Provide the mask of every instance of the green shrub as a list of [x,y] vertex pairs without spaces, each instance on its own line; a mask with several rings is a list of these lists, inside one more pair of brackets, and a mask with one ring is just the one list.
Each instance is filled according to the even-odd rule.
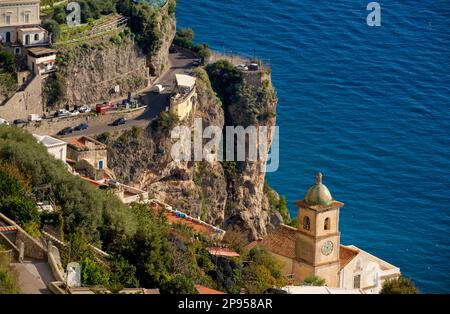
[[319,286],[323,286],[326,284],[325,279],[319,277],[314,275],[310,275],[305,278],[303,282],[304,285]]
[[174,41],[174,44],[191,50],[201,59],[203,64],[210,58],[211,52],[207,44],[194,44],[194,33],[192,29],[188,28],[182,28],[177,31]]
[[14,56],[8,52],[1,50],[0,51],[0,70],[4,72],[14,73],[15,71],[16,66]]
[[277,287],[277,288],[285,286],[287,282],[287,278],[282,275],[281,266],[278,261],[263,248],[261,247],[256,247],[250,251],[246,257],[249,262],[243,269],[242,278],[242,286],[247,293],[254,294],[261,294],[271,288]]
[[45,83],[43,87],[43,92],[48,106],[53,107],[62,104],[66,101],[67,95],[67,89],[66,80],[64,76],[60,73],[56,73],[55,75],[49,77]]
[[81,263],[81,268],[82,284],[89,286],[101,286],[105,287],[108,286],[110,277],[110,272],[104,267],[100,265],[90,258],[85,256]]
[[57,21],[53,20],[47,20],[42,23],[42,27],[46,29],[52,36],[53,42],[54,42],[58,41],[61,35],[61,26]]
[[152,124],[152,128],[154,131],[162,133],[171,131],[179,122],[179,119],[177,115],[171,112],[162,111],[159,115],[157,120],[156,118]]
[[[94,242],[101,239],[106,246],[116,237],[126,234],[132,234],[136,227],[136,219],[129,213],[129,209],[116,197],[105,191],[97,190],[85,181],[67,172],[64,164],[50,155],[44,147],[37,143],[34,137],[22,129],[14,128],[0,127],[0,161],[11,163],[21,171],[30,177],[30,184],[34,191],[35,199],[51,198],[61,208],[64,222],[64,230],[66,234],[80,232],[87,240]],[[22,220],[34,217],[32,203],[20,199],[16,201],[13,199],[6,203],[2,201],[2,206]],[[28,210],[24,213],[23,208]]]
[[113,44],[120,45],[122,42],[122,37],[119,35],[115,35],[110,38],[110,42],[115,43]]
[[167,0],[169,1],[168,12],[171,16],[175,15],[176,9],[176,0]]
[[138,139],[142,133],[143,129],[139,127],[135,126],[133,126],[131,132],[131,134],[134,139]]
[[20,292],[17,282],[15,278],[13,270],[9,267],[0,266],[0,295],[3,294],[19,294]]
[[196,294],[197,292],[195,288],[194,283],[192,280],[181,274],[176,274],[172,277],[171,277],[167,280],[161,285],[160,290],[161,294]]
[[419,291],[415,286],[411,279],[401,276],[400,277],[393,279],[388,280],[384,282],[380,294],[419,294]]
[[236,100],[236,96],[239,90],[243,84],[243,80],[241,72],[236,68],[233,64],[226,60],[220,60],[212,64],[209,64],[206,68],[212,86],[215,91],[225,107],[225,108],[232,104]]

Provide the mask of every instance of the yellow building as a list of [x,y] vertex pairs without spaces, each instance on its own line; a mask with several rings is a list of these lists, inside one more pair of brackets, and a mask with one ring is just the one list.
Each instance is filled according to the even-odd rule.
[[171,98],[170,107],[170,111],[176,115],[181,120],[185,119],[194,109],[196,105],[197,98],[196,87],[196,78],[188,75],[180,74],[176,74],[176,91],[175,95]]
[[248,248],[252,248],[258,245],[265,247],[275,258],[281,262],[285,275],[300,283],[308,276],[314,275],[325,279],[327,286],[346,289],[361,289],[366,293],[378,293],[384,281],[388,279],[398,277],[400,273],[400,269],[354,246],[344,246],[340,244],[339,215],[340,209],[344,204],[338,201],[334,200],[329,190],[322,182],[322,173],[317,173],[316,182],[308,191],[303,200],[296,202],[298,209],[298,224],[297,228],[284,225],[280,225],[265,238],[251,243]]

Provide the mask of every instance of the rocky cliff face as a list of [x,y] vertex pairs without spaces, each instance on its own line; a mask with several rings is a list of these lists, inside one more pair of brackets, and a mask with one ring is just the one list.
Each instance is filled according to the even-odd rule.
[[259,139],[259,145],[265,140],[267,144],[256,162],[246,161],[227,164],[225,168],[227,182],[228,202],[226,208],[225,227],[238,226],[242,229],[247,231],[252,239],[266,235],[270,228],[282,222],[281,216],[271,205],[268,198],[264,170],[274,134],[273,128],[276,123],[276,113],[277,99],[271,81],[270,74],[263,70],[254,72],[245,72],[244,77],[244,87],[232,104],[225,109],[226,125],[249,127],[254,125],[258,130],[263,127],[267,127],[267,133],[265,139]]
[[[108,141],[110,166],[114,169],[118,178],[148,191],[151,197],[155,197],[170,204],[174,207],[213,224],[228,229],[237,226],[248,235],[249,239],[255,239],[266,234],[275,225],[279,224],[282,220],[281,215],[270,207],[265,188],[265,174],[260,171],[260,166],[266,161],[237,163],[227,162],[174,162],[170,156],[170,151],[173,143],[168,132],[157,132],[150,126],[138,136],[129,132]],[[224,125],[232,122],[234,126],[240,123],[239,110],[230,108],[230,112],[225,113],[220,102],[212,89],[206,71],[200,70],[196,73],[199,77],[197,84],[198,102],[195,114],[181,124],[193,128],[194,118],[201,119],[204,128],[211,125],[217,126],[223,130]],[[276,104],[276,98],[272,98],[260,103],[261,109],[275,110]],[[275,125],[275,117],[262,121],[258,121],[259,125]],[[249,85],[249,89],[258,91],[261,86]],[[269,144],[273,134],[268,134]],[[226,121],[230,119],[235,119],[235,121]]]
[[148,58],[147,62],[150,72],[150,76],[158,76],[162,73],[169,68],[169,56],[168,52],[176,33],[176,20],[174,14],[169,13],[169,6],[166,4],[156,16],[158,32],[162,37],[160,40],[160,46],[158,50],[153,55]]
[[[108,34],[76,46],[62,47],[59,51],[59,60],[58,64],[59,70],[67,79],[65,83],[67,91],[67,104],[74,105],[91,104],[102,101],[117,98],[126,97],[129,91],[135,92],[144,88],[153,80],[169,68],[169,48],[175,36],[176,28],[175,16],[169,12],[169,6],[165,5],[160,11],[155,13],[157,33],[162,35],[158,42],[158,49],[150,56],[146,56],[134,41],[133,36],[128,30],[118,34]],[[120,93],[115,92],[115,86],[120,86]]]
[[[146,58],[128,35],[123,37],[122,41],[114,43],[107,38],[101,41],[97,41],[66,49],[61,50],[59,54],[60,61],[58,65],[60,72],[67,78],[71,78],[65,80],[67,88],[67,103],[70,105],[77,105],[90,104],[109,99],[125,96],[130,91],[136,91],[146,87],[149,80],[148,69],[146,66]],[[116,93],[114,89],[116,85],[120,87],[120,92]]]

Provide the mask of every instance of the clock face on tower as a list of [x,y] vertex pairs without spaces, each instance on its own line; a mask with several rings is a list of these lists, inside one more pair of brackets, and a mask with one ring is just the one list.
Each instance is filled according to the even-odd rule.
[[322,254],[326,256],[330,255],[333,251],[334,246],[332,241],[326,241],[323,245],[321,250]]

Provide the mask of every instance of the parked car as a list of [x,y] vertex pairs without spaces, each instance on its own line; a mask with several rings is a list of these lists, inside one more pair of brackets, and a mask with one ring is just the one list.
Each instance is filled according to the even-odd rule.
[[83,106],[78,109],[80,113],[89,113],[93,110],[88,106],[86,105],[84,106]]
[[161,94],[165,89],[163,86],[164,85],[158,84],[154,86],[153,91],[155,93]]
[[115,105],[111,102],[104,102],[103,105],[105,107],[108,109],[116,108],[115,107]]
[[175,45],[172,45],[169,49],[169,53],[177,53],[178,51],[178,50]]
[[240,64],[236,67],[240,70],[243,71],[248,71],[248,66],[247,66],[244,64]]
[[15,120],[14,120],[13,124],[16,126],[23,125],[23,124],[27,124],[29,122],[22,119],[17,119]]
[[200,66],[201,64],[201,59],[197,58],[199,59],[194,59],[193,61],[193,65],[196,66]]
[[75,110],[70,111],[70,116],[78,116],[80,113],[77,109],[73,109]]
[[38,122],[42,120],[42,118],[37,114],[29,114],[28,117],[28,121],[34,122]]
[[72,127],[69,127],[65,128],[58,133],[58,135],[65,135],[72,134],[74,130]]
[[0,118],[0,125],[10,125],[8,121],[2,118]]
[[69,117],[71,114],[68,110],[62,109],[58,110],[54,115],[54,117],[58,117],[60,118],[65,117]]
[[111,124],[114,126],[124,125],[126,123],[126,119],[124,118],[120,118],[116,120]]
[[80,131],[85,130],[89,128],[89,125],[87,123],[83,123],[79,125],[74,128],[75,131]]

